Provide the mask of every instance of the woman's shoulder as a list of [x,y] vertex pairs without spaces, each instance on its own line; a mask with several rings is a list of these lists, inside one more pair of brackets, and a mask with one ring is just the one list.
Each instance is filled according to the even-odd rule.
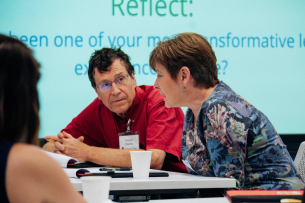
[[15,173],[22,175],[23,174],[27,174],[35,176],[42,176],[54,169],[53,168],[53,164],[57,165],[58,164],[38,147],[33,145],[32,145],[21,143],[17,143],[13,145],[9,154],[7,164],[8,162],[8,169],[12,170]]
[[201,109],[203,111],[206,113],[215,112],[221,111],[222,112],[234,113],[234,115],[238,114],[243,117],[249,117],[254,113],[252,112],[256,112],[256,108],[254,107],[248,102],[238,94],[232,90],[229,86],[222,82],[215,89],[215,90],[206,101],[202,104]]
[[17,143],[15,144],[14,144],[11,150],[10,155],[14,160],[18,161],[18,163],[26,161],[32,162],[36,162],[37,158],[45,158],[45,154],[46,155],[39,147],[33,145],[21,143]]
[[85,202],[84,200],[71,184],[67,176],[59,165],[50,157],[39,148],[38,147],[26,144],[17,143],[13,146],[9,156],[6,172],[6,186],[8,198],[12,202],[22,202],[25,200],[28,202]]

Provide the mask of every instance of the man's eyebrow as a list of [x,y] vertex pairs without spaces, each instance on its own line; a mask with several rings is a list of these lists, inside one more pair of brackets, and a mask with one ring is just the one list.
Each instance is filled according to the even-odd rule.
[[101,81],[96,84],[102,84],[110,81],[106,80],[101,80]]
[[[115,80],[118,76],[123,75],[123,72],[120,72],[114,75]],[[111,82],[108,80],[102,80],[96,84],[102,84],[107,82]]]
[[115,74],[115,78],[121,75],[123,75],[123,72],[122,72]]

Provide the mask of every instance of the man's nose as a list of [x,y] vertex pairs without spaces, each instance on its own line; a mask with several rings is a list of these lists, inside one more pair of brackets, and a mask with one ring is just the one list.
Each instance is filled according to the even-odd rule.
[[112,83],[111,94],[116,95],[120,93],[121,91],[121,90],[118,85],[114,82]]

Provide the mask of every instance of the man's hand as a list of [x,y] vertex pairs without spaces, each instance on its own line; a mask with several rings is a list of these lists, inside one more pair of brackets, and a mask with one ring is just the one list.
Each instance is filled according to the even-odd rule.
[[[70,134],[63,132],[64,133],[59,133],[55,136],[45,136],[45,139],[49,141],[49,142],[44,145],[43,148],[44,150],[52,152],[59,154],[61,154],[70,156],[62,152],[65,150],[65,146],[63,144],[63,138],[70,138],[72,137],[74,139]],[[84,138],[83,136],[82,136],[77,139],[82,142],[83,142]]]
[[62,155],[61,150],[65,149],[64,148],[62,144],[62,139],[58,137],[58,135],[56,136],[45,136],[45,139],[49,141],[43,146],[43,149],[47,151],[57,153]]
[[83,161],[87,161],[87,155],[90,149],[91,148],[87,145],[83,143],[84,137],[82,137],[82,136],[77,139],[75,138],[71,135],[65,132],[63,132],[58,134],[58,138],[63,141],[62,142],[56,146],[63,147],[59,150],[66,155],[77,159],[77,160],[81,162]]

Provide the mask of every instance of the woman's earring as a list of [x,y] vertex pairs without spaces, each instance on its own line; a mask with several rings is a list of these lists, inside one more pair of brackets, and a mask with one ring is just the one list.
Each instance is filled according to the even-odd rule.
[[187,91],[186,90],[185,86],[183,84],[183,92]]

